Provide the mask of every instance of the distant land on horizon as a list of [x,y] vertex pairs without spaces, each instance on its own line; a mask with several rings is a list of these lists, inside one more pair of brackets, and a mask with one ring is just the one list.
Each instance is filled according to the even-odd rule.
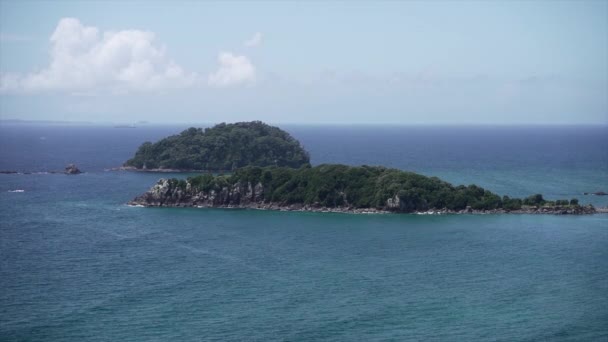
[[[554,127],[571,127],[575,126],[588,127],[608,127],[608,121],[603,123],[555,123],[551,122],[543,123],[448,123],[409,123],[405,122],[395,123],[388,122],[368,123],[354,122],[332,123],[314,123],[278,122],[268,121],[266,122],[273,125],[294,126],[362,126],[380,127],[389,126],[408,126],[431,127],[472,127],[476,126],[499,127],[541,127],[545,126]],[[35,124],[64,125],[117,126],[133,125],[136,126],[173,126],[204,127],[212,126],[221,122],[154,122],[148,121],[126,122],[92,121],[51,120],[7,119],[0,119],[0,124]],[[244,120],[224,120],[225,123],[240,122]]]

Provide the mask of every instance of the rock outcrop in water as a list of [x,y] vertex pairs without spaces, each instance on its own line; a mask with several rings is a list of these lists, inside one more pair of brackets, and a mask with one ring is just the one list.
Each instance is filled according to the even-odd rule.
[[82,173],[74,164],[70,164],[66,166],[64,173],[69,175],[73,175]]
[[171,179],[162,179],[149,190],[128,204],[149,207],[198,207],[266,209],[270,210],[364,213],[464,214],[495,214],[502,213],[575,215],[596,213],[594,206],[582,206],[566,201],[546,201],[538,194],[522,200],[500,197],[476,186],[455,187],[438,179],[397,170],[375,167],[350,167],[342,165],[322,165],[317,167],[297,170],[282,168],[248,168],[242,169],[229,176],[213,176],[208,174],[183,180]]

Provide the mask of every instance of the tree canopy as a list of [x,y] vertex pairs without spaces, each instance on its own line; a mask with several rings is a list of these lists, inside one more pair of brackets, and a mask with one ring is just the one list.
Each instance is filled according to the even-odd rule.
[[[216,176],[208,174],[188,178],[187,182],[183,180],[172,180],[176,186],[186,188],[188,182],[194,191],[216,192],[239,183],[262,184],[264,201],[283,204],[307,204],[327,207],[380,208],[404,212],[425,211],[431,209],[441,209],[460,210],[470,207],[477,210],[486,210],[499,209],[514,210],[521,209],[523,205],[554,205],[558,203],[546,201],[539,195],[530,196],[524,200],[501,197],[476,185],[462,186],[454,186],[436,177],[429,177],[414,173],[384,167],[368,166],[353,167],[344,165],[325,164],[314,167],[307,166],[296,169],[281,167],[247,167],[236,170],[233,174]],[[569,205],[567,200],[558,204]],[[393,206],[388,205],[391,199]]]
[[288,133],[276,127],[271,126],[258,121],[242,122],[230,124],[222,123],[210,128],[201,129],[192,127],[178,134],[163,139],[155,143],[146,142],[140,146],[133,158],[128,160],[124,165],[142,169],[167,169],[219,171],[230,170],[245,166],[263,166],[298,167],[309,164],[310,158],[308,153],[302,147],[299,142]]

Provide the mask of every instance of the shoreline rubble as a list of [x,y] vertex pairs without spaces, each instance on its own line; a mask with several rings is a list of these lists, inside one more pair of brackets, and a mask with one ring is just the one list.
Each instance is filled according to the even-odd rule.
[[498,209],[486,210],[477,210],[469,208],[460,210],[438,209],[434,209],[426,211],[402,212],[385,210],[374,208],[326,207],[319,207],[307,205],[281,205],[274,203],[263,203],[251,205],[197,205],[181,203],[173,204],[147,204],[133,200],[127,203],[131,207],[150,208],[183,208],[206,209],[241,209],[288,212],[334,213],[351,214],[398,214],[421,215],[486,215],[509,214],[548,215],[578,215],[601,214],[608,214],[608,208],[601,207],[597,208],[590,205],[575,207],[532,207],[513,210]]

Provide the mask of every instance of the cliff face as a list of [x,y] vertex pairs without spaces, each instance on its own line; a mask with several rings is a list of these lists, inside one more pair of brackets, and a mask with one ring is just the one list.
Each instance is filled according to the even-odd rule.
[[[129,204],[157,207],[230,207],[257,208],[301,210],[305,208],[325,210],[331,209],[315,204],[311,205],[297,204],[272,203],[265,199],[265,192],[262,183],[253,184],[250,182],[241,182],[228,186],[224,187],[219,191],[214,190],[206,191],[194,188],[188,180],[184,188],[177,186],[168,179],[161,179],[148,191],[132,200]],[[406,212],[398,196],[397,195],[387,199],[383,208],[372,208],[376,211],[397,212]],[[346,196],[343,194],[345,205],[338,207],[343,210],[352,210],[346,200]]]
[[[269,202],[265,198],[265,190],[262,183],[241,182],[223,187],[218,191],[214,190],[204,191],[194,187],[189,181],[185,181],[185,186],[178,186],[174,180],[161,179],[150,190],[133,200],[128,204],[150,207],[204,207],[227,208],[249,208],[273,210],[299,211],[336,212],[361,213],[388,213],[393,212],[402,213],[411,212],[397,195],[387,199],[383,208],[354,208],[347,204],[337,207],[324,207],[318,204],[304,204],[300,203],[290,204]],[[528,206],[515,210],[496,209],[488,210],[476,210],[469,207],[463,210],[431,209],[421,212],[413,212],[420,214],[499,214],[503,213],[530,214],[576,215],[591,214],[599,212],[592,206]]]
[[151,206],[186,207],[197,207],[195,206],[210,207],[246,206],[256,203],[264,203],[264,190],[262,184],[240,183],[225,187],[219,191],[211,190],[207,192],[198,189],[194,189],[188,181],[185,188],[176,186],[166,179],[160,179],[150,190],[134,199],[130,204],[138,205]]
[[310,205],[298,203],[290,204],[272,202],[265,200],[265,189],[261,183],[241,182],[223,188],[219,191],[213,190],[205,191],[192,187],[191,183],[187,181],[184,188],[177,186],[169,180],[162,179],[145,193],[132,200],[129,204],[138,206],[153,207],[191,207],[238,208],[244,208],[289,211],[343,212],[356,213],[387,213],[391,211],[398,211],[397,207],[383,209],[373,208],[353,208],[348,205],[330,208],[315,204]]

